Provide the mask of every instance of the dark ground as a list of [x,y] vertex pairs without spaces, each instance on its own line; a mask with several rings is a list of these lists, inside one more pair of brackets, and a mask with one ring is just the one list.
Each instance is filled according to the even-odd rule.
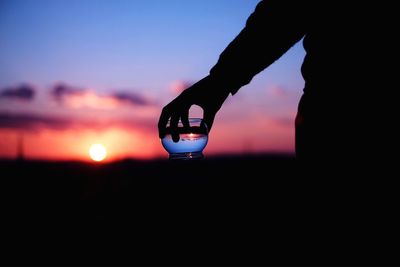
[[328,170],[322,171],[320,177],[308,177],[303,175],[293,155],[248,155],[244,156],[216,157],[192,162],[171,162],[167,160],[145,161],[126,160],[109,164],[91,164],[79,162],[7,161],[0,161],[1,174],[1,191],[3,199],[3,215],[18,221],[33,221],[38,220],[80,222],[86,221],[95,222],[115,222],[132,220],[146,224],[180,218],[184,221],[198,221],[207,218],[217,218],[225,215],[245,217],[249,215],[264,218],[266,214],[275,214],[274,218],[288,214],[295,217],[298,212],[304,214],[306,209],[317,204],[328,195],[333,196],[332,201],[336,201],[344,191],[337,194],[333,190],[338,188],[338,179],[330,180]]
[[[386,209],[377,200],[382,199],[379,187],[375,187],[375,180],[367,188],[365,177],[358,178],[342,170],[324,169],[322,164],[314,173],[314,177],[306,175],[292,156],[278,155],[257,155],[213,158],[193,162],[141,161],[127,160],[110,164],[98,165],[78,162],[0,161],[1,179],[1,214],[2,236],[7,235],[5,247],[17,247],[20,255],[20,246],[26,245],[28,252],[44,243],[56,250],[61,249],[54,244],[68,244],[67,255],[77,247],[83,247],[85,251],[97,243],[109,252],[110,248],[122,246],[132,252],[131,245],[136,244],[140,250],[150,248],[155,257],[159,256],[152,247],[159,246],[162,251],[174,250],[174,255],[181,255],[183,250],[195,251],[211,250],[219,254],[226,244],[244,247],[252,246],[258,254],[267,242],[278,249],[294,243],[297,248],[309,248],[305,245],[308,241],[325,250],[322,242],[337,244],[333,240],[349,247],[348,252],[353,253],[353,240],[363,243],[370,240],[375,221],[385,217]],[[204,245],[202,249],[194,247],[190,244]],[[198,254],[195,259],[204,257]]]

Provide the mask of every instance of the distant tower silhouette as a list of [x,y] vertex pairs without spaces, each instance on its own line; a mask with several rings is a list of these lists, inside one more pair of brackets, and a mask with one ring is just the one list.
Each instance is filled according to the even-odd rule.
[[24,144],[23,133],[19,133],[17,137],[17,161],[24,161]]

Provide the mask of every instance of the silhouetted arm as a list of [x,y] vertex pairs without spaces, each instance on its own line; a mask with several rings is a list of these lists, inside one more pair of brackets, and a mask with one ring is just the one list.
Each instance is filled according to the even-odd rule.
[[175,142],[179,141],[179,134],[177,128],[179,120],[188,127],[188,116],[190,107],[195,104],[201,107],[204,111],[204,122],[211,128],[217,113],[230,93],[234,94],[244,85],[250,82],[253,77],[275,61],[304,36],[305,32],[305,21],[303,11],[307,9],[298,2],[304,3],[308,1],[283,1],[272,0],[260,2],[255,11],[248,19],[246,26],[222,53],[218,62],[211,70],[210,74],[185,90],[176,98],[163,108],[158,124],[159,134],[161,138],[166,135],[166,126],[169,119],[171,136]]
[[218,63],[211,69],[210,74],[212,78],[220,81],[228,86],[231,93],[234,94],[244,85],[248,84],[255,75],[263,70],[279,58],[305,35],[306,22],[307,18],[307,1],[292,1],[270,0],[268,1],[261,1],[257,6],[255,11],[248,19],[245,27],[240,33],[228,46],[220,56]]

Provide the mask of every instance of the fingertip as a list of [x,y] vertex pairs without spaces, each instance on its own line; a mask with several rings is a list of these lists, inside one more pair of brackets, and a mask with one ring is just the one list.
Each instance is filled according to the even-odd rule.
[[179,116],[173,116],[172,118],[171,116],[170,127],[172,139],[175,143],[179,141],[179,135],[178,128]]
[[173,134],[172,137],[173,142],[177,143],[177,141],[178,143],[180,139],[179,134]]
[[189,116],[188,111],[187,113],[182,115],[181,118],[182,123],[185,128],[190,128]]

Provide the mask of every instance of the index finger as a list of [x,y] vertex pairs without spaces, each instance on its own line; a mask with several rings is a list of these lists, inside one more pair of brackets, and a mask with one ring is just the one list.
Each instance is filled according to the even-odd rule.
[[168,108],[166,107],[164,107],[161,113],[158,124],[159,137],[162,138],[165,136],[166,132],[166,126],[170,117],[170,113]]

